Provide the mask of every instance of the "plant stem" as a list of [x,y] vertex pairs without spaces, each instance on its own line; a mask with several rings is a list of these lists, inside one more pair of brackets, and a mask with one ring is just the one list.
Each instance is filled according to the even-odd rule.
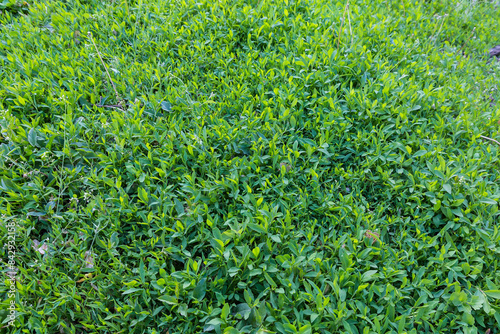
[[118,105],[122,106],[123,105],[123,101],[118,93],[115,85],[110,75],[106,65],[103,60],[100,52],[97,47],[96,43],[95,43],[91,32],[88,32],[88,35],[92,43],[105,70],[107,74],[109,80],[115,93],[117,101],[118,101]]
[[343,26],[345,19],[346,12],[348,8],[349,4],[349,0],[348,0],[344,9],[343,15],[341,23],[340,29],[337,40],[337,49],[339,49],[340,45],[340,39],[342,32]]
[[493,142],[500,146],[500,142],[497,141],[497,140],[484,136],[480,135],[480,138],[486,140]]

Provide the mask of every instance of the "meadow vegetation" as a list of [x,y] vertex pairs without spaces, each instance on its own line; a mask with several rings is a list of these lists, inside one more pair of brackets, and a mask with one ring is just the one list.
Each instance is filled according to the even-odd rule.
[[[499,1],[349,0],[176,0],[106,0],[24,1],[4,0],[0,5],[0,241],[7,244],[7,225],[16,227],[16,322],[1,330],[10,333],[360,333],[494,333],[500,326],[499,142],[499,61],[487,62],[489,49],[500,44]],[[0,322],[8,326],[7,247],[1,248],[2,271]]]

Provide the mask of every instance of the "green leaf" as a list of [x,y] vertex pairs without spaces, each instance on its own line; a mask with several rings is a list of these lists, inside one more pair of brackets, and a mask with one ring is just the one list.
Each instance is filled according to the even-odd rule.
[[140,288],[131,288],[126,290],[121,294],[124,295],[125,295],[140,291],[144,291],[144,289]]
[[374,279],[378,277],[377,272],[379,271],[375,270],[369,270],[362,274],[362,278],[361,276],[362,282],[367,282]]
[[178,215],[181,215],[185,213],[184,207],[180,201],[175,198],[174,197],[175,208],[176,210]]
[[145,189],[143,188],[139,188],[138,191],[138,195],[142,202],[143,201],[144,203],[148,203],[148,195]]
[[419,157],[424,155],[428,152],[425,150],[420,150],[418,151],[413,154],[413,158]]
[[443,190],[444,190],[450,194],[452,193],[452,188],[450,184],[444,184],[443,186]]
[[178,301],[176,297],[168,295],[163,295],[159,297],[158,296],[158,301],[159,300],[168,304],[173,305],[177,305],[178,303]]
[[485,290],[484,293],[488,296],[494,299],[500,299],[500,290]]
[[229,304],[225,303],[223,307],[221,313],[221,317],[223,320],[227,320],[227,316],[228,316],[230,311],[230,307]]
[[342,322],[346,331],[349,333],[354,334],[359,334],[359,333],[356,326],[347,322],[348,321],[342,320]]
[[312,329],[310,324],[306,324],[308,325],[305,325],[299,328],[299,334],[310,334],[312,333]]
[[339,251],[339,255],[343,268],[346,269],[349,267],[350,263],[350,261],[347,252],[344,248],[341,247]]
[[171,109],[171,105],[170,102],[164,101],[162,101],[160,105],[161,105],[161,110],[162,108],[165,112],[169,112],[173,109]]
[[222,319],[218,318],[213,318],[215,319],[211,319],[207,324],[215,326],[225,323],[224,322]]
[[29,143],[34,147],[37,147],[37,135],[35,130],[33,129],[35,128],[31,128],[28,133],[28,134],[27,138]]
[[263,226],[253,223],[248,223],[248,227],[254,231],[260,233],[266,234],[267,232],[267,231]]
[[497,203],[498,202],[492,199],[486,198],[484,198],[478,201],[481,203],[493,205],[496,205]]
[[469,313],[465,312],[462,315],[462,320],[469,325],[474,325],[475,321],[474,317]]
[[404,314],[399,321],[398,324],[398,333],[403,333],[406,325],[405,320],[406,322],[406,317]]
[[251,309],[249,305],[245,303],[241,303],[236,305],[236,314],[238,314],[242,316],[243,318],[247,318],[251,311]]
[[193,292],[193,296],[196,300],[201,301],[205,297],[207,285],[206,284],[206,278],[202,278],[198,283],[194,289]]
[[253,254],[255,258],[259,258],[258,257],[260,253],[260,249],[259,247],[255,247],[252,251]]
[[140,261],[139,268],[139,272],[142,284],[143,283],[145,283],[145,272],[144,263],[142,259]]
[[498,290],[497,284],[496,286],[490,278],[486,278],[486,284],[489,290]]

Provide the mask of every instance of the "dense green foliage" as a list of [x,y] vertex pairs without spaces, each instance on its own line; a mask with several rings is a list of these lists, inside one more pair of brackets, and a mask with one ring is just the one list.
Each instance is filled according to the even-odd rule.
[[[5,330],[14,333],[344,333],[481,333],[498,328],[500,320],[499,146],[479,136],[499,138],[498,63],[486,64],[487,49],[500,43],[497,4],[481,1],[353,0],[349,2],[320,0],[121,1],[75,0],[43,1],[0,3],[0,200],[2,245],[7,243],[7,224],[16,225],[17,311],[16,325]],[[8,305],[7,248],[2,249],[1,319],[7,324]]]

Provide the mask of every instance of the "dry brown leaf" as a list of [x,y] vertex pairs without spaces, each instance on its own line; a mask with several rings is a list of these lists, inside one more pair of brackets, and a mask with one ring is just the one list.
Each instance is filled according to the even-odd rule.
[[80,44],[80,39],[79,41],[80,33],[78,30],[75,30],[73,35],[74,41],[76,45]]
[[38,252],[43,255],[47,252],[48,252],[48,244],[46,243],[41,244],[37,239],[33,240],[33,249],[34,249]]
[[85,267],[88,268],[93,268],[94,266],[94,259],[91,251],[87,251],[85,254]]
[[291,166],[286,162],[281,162],[280,164],[280,168],[283,166],[285,166],[287,172],[289,172],[291,170]]
[[66,247],[70,246],[70,245],[75,243],[73,239],[69,239],[68,241],[64,242],[64,246]]
[[370,230],[367,230],[364,235],[364,237],[372,240],[375,241],[379,240],[379,234]]
[[85,274],[83,278],[75,282],[77,283],[81,283],[93,277],[93,274],[92,273],[89,273]]

